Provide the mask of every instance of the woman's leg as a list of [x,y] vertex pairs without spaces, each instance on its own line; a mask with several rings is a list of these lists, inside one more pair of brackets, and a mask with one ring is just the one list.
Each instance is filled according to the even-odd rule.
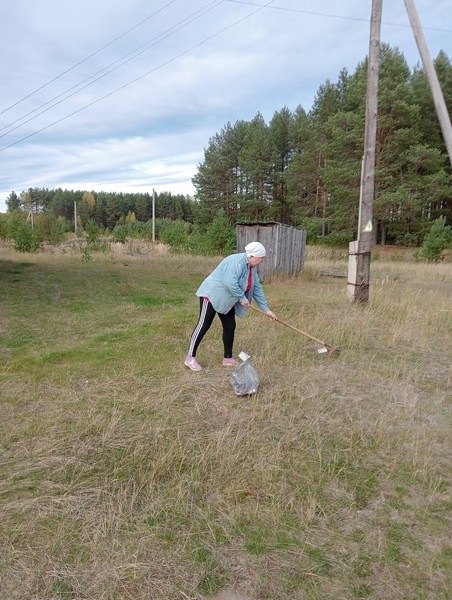
[[232,358],[233,354],[233,348],[235,328],[236,328],[235,311],[234,307],[226,314],[222,314],[218,313],[222,323],[223,329],[224,358]]
[[199,320],[192,334],[189,347],[188,356],[195,357],[198,346],[209,329],[212,323],[216,313],[211,304],[206,298],[200,298],[200,309]]

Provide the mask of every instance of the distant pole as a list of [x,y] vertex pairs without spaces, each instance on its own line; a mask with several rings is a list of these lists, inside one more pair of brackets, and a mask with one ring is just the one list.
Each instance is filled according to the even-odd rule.
[[34,227],[33,210],[31,204],[30,207],[27,218],[27,222],[29,219],[31,223],[31,227],[33,231]]
[[426,43],[421,26],[413,0],[404,0],[410,22],[431,90],[435,107],[443,135],[451,164],[452,164],[452,126],[450,117],[444,99],[436,71],[433,65]]
[[74,231],[76,234],[77,230],[77,204],[75,200],[74,202]]
[[156,197],[155,189],[153,189],[152,200],[152,241],[155,242],[155,195]]
[[362,177],[360,195],[360,203],[356,260],[356,279],[353,283],[354,289],[353,302],[366,303],[369,298],[370,268],[373,233],[373,210],[376,150],[379,68],[380,50],[380,39],[382,8],[382,0],[373,0],[372,9],[368,64],[364,144],[364,153],[362,167]]

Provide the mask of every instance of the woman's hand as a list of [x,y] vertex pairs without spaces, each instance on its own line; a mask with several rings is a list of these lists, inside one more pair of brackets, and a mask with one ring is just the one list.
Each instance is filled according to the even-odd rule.
[[265,314],[271,318],[273,320],[277,320],[277,316],[270,310],[267,310]]
[[245,307],[249,307],[250,305],[250,303],[248,299],[246,298],[242,299],[244,300],[240,300],[240,304]]

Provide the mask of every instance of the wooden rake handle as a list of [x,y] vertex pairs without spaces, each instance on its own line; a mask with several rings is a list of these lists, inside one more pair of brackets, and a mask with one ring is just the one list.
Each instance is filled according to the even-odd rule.
[[[277,322],[302,335],[306,337],[320,345],[326,348],[330,351],[335,353],[339,353],[340,351],[339,349],[335,348],[321,340],[309,334],[278,318],[277,317],[276,322]],[[255,311],[260,313],[265,316],[273,320],[267,313],[256,307],[250,304],[248,307]]]

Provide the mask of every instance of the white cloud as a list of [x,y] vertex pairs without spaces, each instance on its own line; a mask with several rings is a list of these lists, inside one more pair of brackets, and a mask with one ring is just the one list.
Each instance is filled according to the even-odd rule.
[[[2,105],[0,109],[0,173],[0,211],[9,192],[35,187],[124,191],[150,188],[193,194],[192,179],[209,141],[228,122],[252,118],[259,110],[267,120],[284,106],[311,108],[319,86],[327,80],[336,81],[342,67],[352,72],[368,53],[371,3],[349,0],[338,3],[327,0],[276,0],[267,8],[257,11],[267,0],[210,2],[206,0],[161,0],[150,3],[144,0],[125,3],[121,0],[80,0],[76,3],[57,0],[17,0],[2,8],[2,23],[0,75],[2,83]],[[416,5],[432,57],[450,47],[451,16],[449,0],[418,0]],[[400,48],[411,67],[420,60],[402,0],[383,5],[382,40]],[[50,108],[61,96],[36,112],[49,108],[34,119],[8,134],[4,134],[23,122],[21,117],[111,64],[149,43],[146,51],[72,97]],[[42,86],[40,90],[6,111],[2,111]],[[130,32],[109,44],[132,27]]]

